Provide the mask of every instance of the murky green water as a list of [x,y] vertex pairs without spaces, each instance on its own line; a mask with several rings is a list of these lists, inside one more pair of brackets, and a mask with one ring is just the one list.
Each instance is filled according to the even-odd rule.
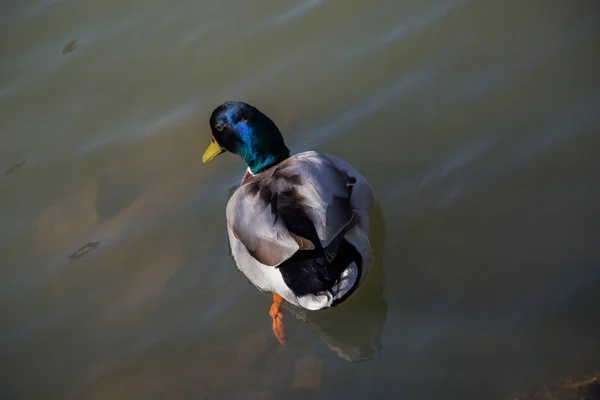
[[[600,68],[600,7],[593,1],[384,0],[367,2],[346,0],[172,1],[11,0],[0,3],[0,288],[0,391],[3,399],[284,399],[305,398],[503,399],[551,380],[600,369]],[[286,310],[289,345],[282,349],[270,332],[269,298],[255,290],[235,268],[228,249],[224,216],[226,200],[245,171],[239,159],[229,155],[203,166],[200,157],[209,140],[208,117],[214,106],[227,99],[247,100],[276,120],[293,151],[315,149],[347,159],[369,179],[379,199],[372,234],[377,258],[374,272],[353,299],[336,309],[309,314]]]

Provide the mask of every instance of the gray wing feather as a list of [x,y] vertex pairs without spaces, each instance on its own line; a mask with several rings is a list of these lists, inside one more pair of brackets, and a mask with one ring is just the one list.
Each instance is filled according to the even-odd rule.
[[242,186],[234,194],[227,205],[227,218],[229,226],[237,239],[241,241],[252,256],[261,263],[268,266],[277,266],[293,255],[298,250],[299,245],[289,234],[281,219],[276,219],[276,215],[271,210],[270,204],[264,202],[260,197],[249,193],[246,186]]
[[369,230],[369,216],[373,205],[374,197],[371,187],[367,181],[359,172],[346,162],[334,156],[328,155],[322,155],[335,164],[336,168],[342,171],[356,181],[352,186],[352,191],[350,197],[350,202],[352,209],[358,211],[360,215],[360,218],[358,223],[361,229],[364,232],[368,234]]
[[277,214],[277,208],[274,204],[278,193],[284,193],[294,199],[315,227],[323,248],[327,247],[336,237],[348,230],[349,225],[356,223],[355,214],[362,215],[364,210],[358,209],[353,193],[358,178],[365,180],[352,169],[338,163],[340,160],[313,152],[304,152],[291,157],[273,168],[258,175],[242,186],[234,194],[227,205],[227,217],[229,228],[244,245],[252,256],[262,264],[270,266],[277,266],[289,258],[297,251],[308,246],[289,232],[282,220]]

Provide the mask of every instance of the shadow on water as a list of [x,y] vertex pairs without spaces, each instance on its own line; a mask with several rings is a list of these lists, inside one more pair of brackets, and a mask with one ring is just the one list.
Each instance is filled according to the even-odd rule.
[[288,304],[285,308],[300,320],[308,324],[313,330],[339,357],[348,361],[356,362],[372,360],[382,351],[381,338],[387,315],[388,306],[385,296],[385,276],[383,264],[383,255],[386,238],[385,222],[379,204],[375,204],[371,216],[370,237],[373,250],[373,265],[364,282],[350,298],[338,306],[329,309],[318,311],[312,311],[302,310]]

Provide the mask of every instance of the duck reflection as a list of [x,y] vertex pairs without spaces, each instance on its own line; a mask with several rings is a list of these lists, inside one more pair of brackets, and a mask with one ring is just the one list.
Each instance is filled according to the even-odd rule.
[[339,357],[352,362],[365,361],[373,359],[382,351],[381,338],[387,315],[387,302],[385,298],[384,287],[385,276],[383,265],[383,254],[386,238],[386,233],[384,219],[379,205],[375,204],[371,215],[370,238],[373,250],[372,267],[364,282],[350,298],[336,307],[318,311],[302,310],[286,303],[285,309],[308,324],[314,331]]

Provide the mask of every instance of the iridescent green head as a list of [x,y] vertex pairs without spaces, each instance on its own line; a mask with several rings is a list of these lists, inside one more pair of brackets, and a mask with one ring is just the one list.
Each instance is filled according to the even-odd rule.
[[288,158],[290,153],[284,142],[282,135],[274,122],[256,108],[242,102],[228,101],[216,108],[210,118],[210,123],[213,139],[203,156],[203,163],[209,162],[218,155],[226,151],[238,154],[254,174],[258,173]]

